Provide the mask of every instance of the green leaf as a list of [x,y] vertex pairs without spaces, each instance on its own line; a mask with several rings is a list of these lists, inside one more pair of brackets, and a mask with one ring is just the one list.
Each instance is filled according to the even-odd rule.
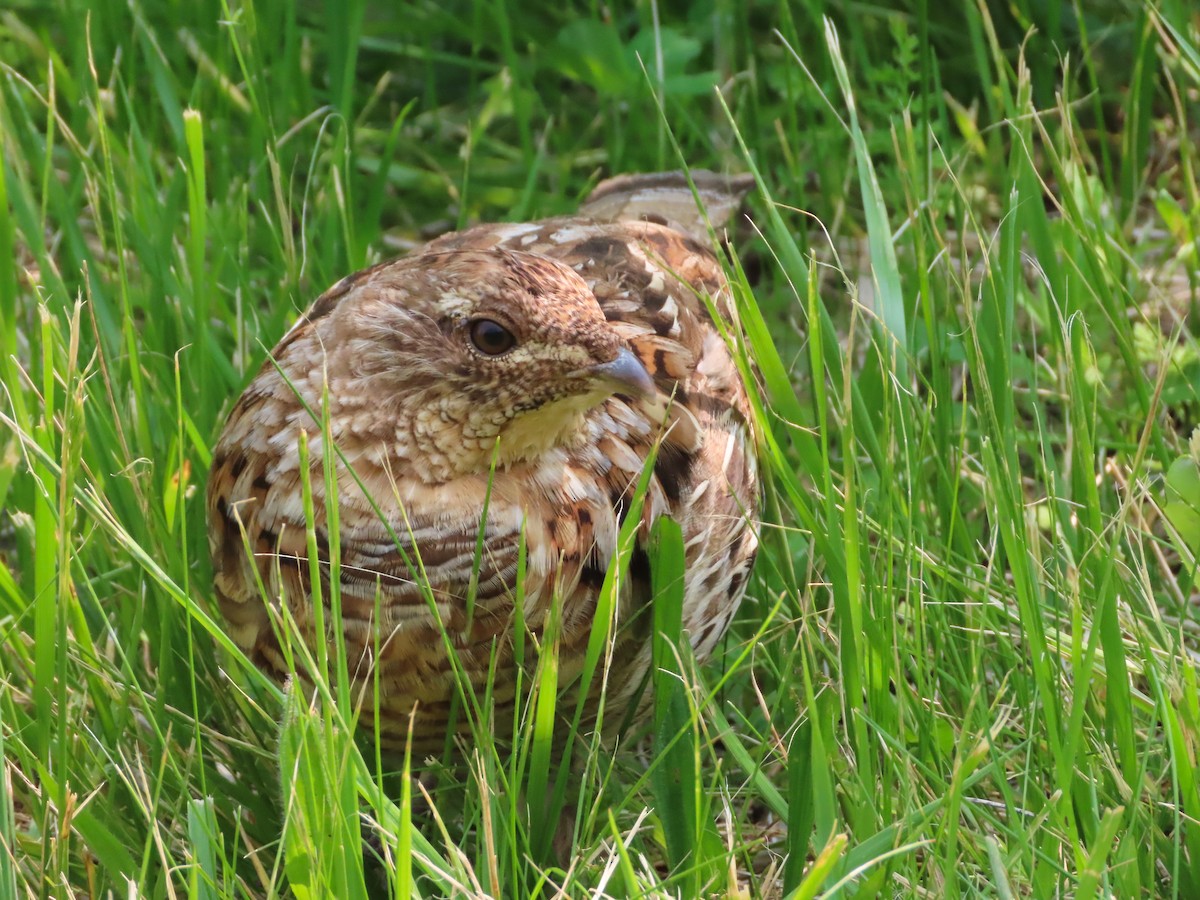
[[1165,477],[1168,499],[1163,508],[1164,513],[1181,538],[1194,555],[1200,553],[1200,468],[1190,456],[1177,458],[1169,468]]

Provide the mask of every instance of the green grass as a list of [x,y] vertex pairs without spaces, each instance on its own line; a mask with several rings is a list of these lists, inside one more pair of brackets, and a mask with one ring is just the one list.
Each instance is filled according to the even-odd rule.
[[[0,741],[0,897],[129,896],[711,896],[1197,896],[1200,892],[1200,710],[1197,564],[1200,548],[1200,345],[1189,326],[1198,295],[1200,24],[1185,0],[946,5],[808,0],[754,7],[722,0],[691,5],[460,3],[164,3],[13,0],[0,13]],[[752,373],[767,488],[760,560],[739,619],[715,662],[698,671],[672,633],[671,589],[655,608],[658,716],[646,739],[611,753],[580,729],[571,762],[560,767],[543,730],[557,703],[553,633],[529,653],[530,716],[513,724],[483,720],[467,759],[417,783],[353,739],[351,700],[330,687],[316,705],[267,683],[222,635],[210,585],[202,497],[212,444],[234,396],[307,301],[344,273],[463,223],[565,213],[605,174],[682,166],[754,171],[761,181],[734,260],[740,362]],[[385,862],[363,865],[360,816],[374,822]],[[669,586],[678,537],[663,529],[657,579]],[[498,751],[491,732],[518,734],[514,754]],[[606,621],[599,621],[591,650],[598,678]],[[564,820],[571,846],[552,846]]]

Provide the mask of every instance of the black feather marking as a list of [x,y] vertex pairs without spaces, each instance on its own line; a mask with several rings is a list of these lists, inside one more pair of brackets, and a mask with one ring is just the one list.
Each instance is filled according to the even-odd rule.
[[244,470],[248,463],[247,457],[242,453],[237,453],[234,457],[230,469],[230,474],[232,478],[236,480]]
[[590,557],[580,570],[580,585],[594,590],[598,590],[602,587],[606,574],[606,569],[602,567]]
[[749,572],[749,568],[743,568],[735,571],[731,577],[728,589],[728,595],[731,599],[739,596],[746,582]]
[[675,445],[664,443],[655,461],[654,471],[668,500],[672,503],[678,502],[689,479],[695,458],[694,454],[685,452]]
[[649,557],[644,548],[639,545],[634,547],[629,563],[628,573],[635,583],[650,585],[651,569]]
[[669,295],[666,291],[646,289],[642,292],[643,305],[646,310],[653,312],[658,312],[664,306]]

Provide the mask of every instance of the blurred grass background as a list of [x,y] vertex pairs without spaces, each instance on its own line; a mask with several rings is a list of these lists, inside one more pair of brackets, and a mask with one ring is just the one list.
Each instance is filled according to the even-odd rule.
[[[0,897],[135,896],[1176,896],[1200,895],[1196,567],[1200,543],[1200,355],[1196,340],[1200,18],[1189,2],[881,2],[675,3],[83,2],[10,0],[0,12],[0,731],[5,764],[0,818]],[[762,556],[744,608],[720,658],[698,673],[682,661],[689,702],[671,760],[690,759],[691,780],[666,777],[659,735],[612,755],[587,744],[573,770],[581,795],[565,807],[571,846],[551,848],[557,820],[526,808],[521,788],[534,776],[485,743],[424,805],[324,711],[263,683],[215,626],[201,497],[212,443],[238,390],[307,302],[341,275],[459,225],[570,212],[602,176],[686,165],[759,175],[749,220],[737,229],[740,347],[755,368],[767,493]],[[360,811],[382,831],[383,861],[363,862]]]

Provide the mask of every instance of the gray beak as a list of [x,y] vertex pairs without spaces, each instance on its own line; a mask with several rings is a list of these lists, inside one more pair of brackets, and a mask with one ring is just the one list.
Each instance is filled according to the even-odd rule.
[[636,355],[623,347],[612,361],[591,367],[588,371],[594,376],[601,378],[613,385],[618,393],[628,394],[633,397],[651,398],[657,391],[656,385]]

